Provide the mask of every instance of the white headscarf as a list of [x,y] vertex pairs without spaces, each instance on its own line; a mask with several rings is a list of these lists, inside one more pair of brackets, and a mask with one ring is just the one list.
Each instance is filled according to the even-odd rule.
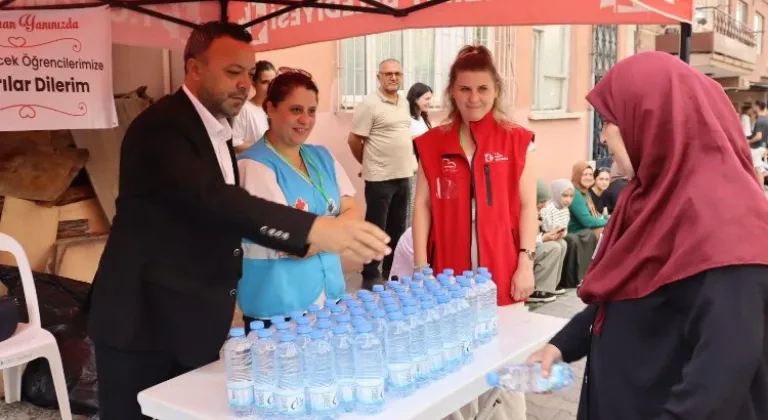
[[552,196],[552,200],[554,204],[557,209],[562,209],[561,202],[561,197],[563,193],[570,189],[573,190],[574,188],[573,183],[568,179],[562,178],[564,179],[557,179],[553,181],[551,186]]

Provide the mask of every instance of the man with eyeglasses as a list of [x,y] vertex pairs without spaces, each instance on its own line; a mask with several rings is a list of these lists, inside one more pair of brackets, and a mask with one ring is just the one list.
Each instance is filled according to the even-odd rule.
[[[393,241],[397,241],[406,229],[406,217],[409,200],[409,180],[413,175],[415,170],[412,157],[413,148],[410,130],[411,119],[408,102],[400,92],[403,75],[400,62],[394,59],[386,59],[380,63],[377,76],[379,86],[377,90],[366,97],[355,109],[352,129],[348,139],[349,146],[354,156],[362,165],[362,176],[365,182],[366,220],[386,231]],[[392,263],[392,255],[387,255],[383,261],[374,261],[365,265],[363,269],[363,287],[370,288],[376,283],[389,277],[389,273]],[[378,271],[381,263],[383,271]]]

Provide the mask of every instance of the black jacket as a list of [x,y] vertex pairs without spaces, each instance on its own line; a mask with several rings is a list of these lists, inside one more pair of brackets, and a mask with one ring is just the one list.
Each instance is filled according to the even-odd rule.
[[[231,324],[242,266],[241,238],[245,237],[263,246],[303,256],[307,249],[306,240],[315,215],[257,198],[238,186],[226,184],[210,140],[201,118],[183,90],[178,90],[175,94],[165,97],[138,116],[127,130],[121,148],[119,189],[112,229],[91,288],[89,303],[89,333],[95,343],[127,350],[158,350],[171,353],[183,364],[194,366],[215,360]],[[230,141],[229,148],[237,175],[236,161]]]

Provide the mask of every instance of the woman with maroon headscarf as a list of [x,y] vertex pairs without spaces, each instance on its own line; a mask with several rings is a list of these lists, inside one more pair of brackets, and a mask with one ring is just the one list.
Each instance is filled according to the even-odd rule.
[[578,295],[590,305],[574,317],[548,344],[528,358],[530,362],[541,361],[546,372],[555,359],[569,362],[588,357],[577,420],[768,420],[768,254],[763,243],[768,236],[768,202],[754,178],[751,157],[737,117],[721,85],[667,53],[651,52],[634,55],[615,65],[586,97],[605,122],[601,136],[622,172],[632,176],[620,198]]

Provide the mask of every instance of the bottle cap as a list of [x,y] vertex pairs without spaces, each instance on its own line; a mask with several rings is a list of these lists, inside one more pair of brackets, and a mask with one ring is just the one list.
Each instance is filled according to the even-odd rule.
[[416,313],[417,313],[417,308],[414,306],[408,306],[403,309],[403,313],[405,316],[412,315]]
[[496,372],[490,372],[486,374],[486,381],[489,386],[494,387],[498,386],[500,383],[500,375]]
[[324,311],[320,311],[315,314],[318,320],[327,319],[331,316],[330,315],[329,313]]
[[388,318],[392,321],[396,321],[401,320],[405,317],[404,316],[402,312],[392,312],[388,314]]
[[322,339],[326,337],[326,333],[325,332],[321,330],[315,329],[310,334],[310,338],[313,340],[318,340]]
[[348,332],[348,327],[345,325],[337,324],[333,329],[333,333],[336,335],[340,335],[344,334]]
[[319,312],[320,310],[320,309],[319,305],[315,304],[311,304],[310,306],[309,304],[308,311],[311,312]]
[[372,325],[367,322],[363,321],[355,324],[355,330],[359,333],[367,333],[372,331]]
[[286,332],[279,334],[279,341],[282,342],[288,342],[295,341],[297,337],[296,336],[296,335],[290,332]]
[[253,320],[255,321],[251,321],[249,325],[251,330],[253,331],[255,330],[264,329],[265,327],[264,322],[260,320]]
[[450,268],[445,268],[447,269],[444,269],[443,273],[449,276],[453,276],[454,274],[454,270]]
[[270,329],[260,329],[258,330],[257,331],[257,337],[261,339],[266,338],[271,338],[273,334],[273,331]]
[[299,325],[296,330],[296,334],[297,333],[301,335],[305,335],[309,334],[313,331],[312,326],[311,328],[308,324],[306,325]]
[[384,291],[384,286],[380,284],[377,284],[372,287],[373,292],[375,292],[379,293]]
[[308,326],[310,322],[309,318],[305,317],[301,317],[294,320],[297,326],[307,325]]
[[234,327],[230,329],[230,336],[233,337],[241,337],[245,335],[244,328],[240,327]]
[[271,324],[276,324],[281,322],[285,322],[285,317],[282,315],[276,315],[278,316],[273,316],[270,318]]
[[336,322],[339,323],[347,323],[351,322],[351,315],[349,314],[343,313],[336,316]]

